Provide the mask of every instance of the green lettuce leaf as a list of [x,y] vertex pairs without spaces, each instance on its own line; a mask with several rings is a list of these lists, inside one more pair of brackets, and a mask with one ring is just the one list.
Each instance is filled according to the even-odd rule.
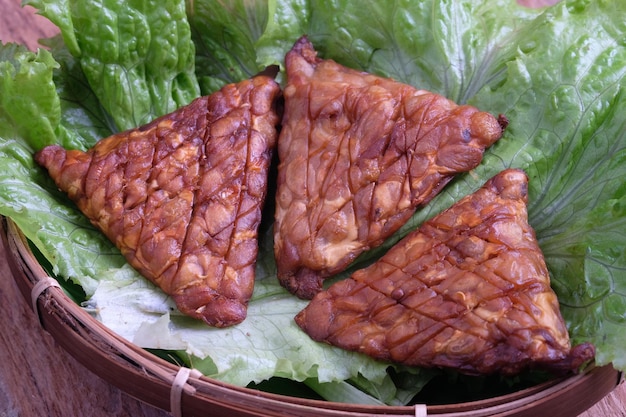
[[188,1],[188,17],[196,49],[196,73],[200,82],[203,94],[209,94],[217,90],[226,84],[239,81],[260,72],[264,68],[257,63],[255,44],[263,33],[268,22],[268,6],[265,2],[240,0],[226,2],[219,0],[207,0],[203,1]]
[[[26,142],[33,150],[56,142],[57,128],[61,116],[60,103],[53,80],[53,71],[58,65],[50,53],[45,50],[40,50],[36,53],[28,51],[22,46],[0,43],[0,84],[2,91],[0,98],[0,134],[4,137],[18,136],[24,138]],[[26,119],[30,123],[23,123]]]
[[115,124],[92,90],[82,70],[79,62],[71,54],[60,36],[44,41],[59,66],[53,72],[53,81],[60,101],[61,111],[57,135],[57,142],[69,149],[80,149],[85,150],[91,147],[99,140],[111,134],[116,131]]
[[[282,66],[285,52],[291,48],[295,39],[309,32],[309,16],[317,6],[307,0],[282,1],[278,0],[256,1],[239,0],[226,2],[219,0],[188,1],[188,16],[196,46],[196,72],[200,82],[203,94],[210,94],[228,83],[235,82],[258,73],[270,66]],[[277,76],[278,81],[283,80],[282,73]]]
[[[52,265],[52,273],[78,283],[88,295],[94,294],[101,269],[124,265],[124,259],[108,240],[104,238],[58,189],[51,179],[33,162],[33,151],[49,143],[59,143],[70,146],[74,139],[84,144],[82,138],[71,139],[61,121],[77,120],[76,112],[64,111],[83,102],[80,97],[65,95],[63,100],[58,94],[57,89],[62,84],[57,76],[62,66],[54,60],[50,52],[42,49],[35,53],[13,45],[0,45],[0,149],[0,215],[11,218],[25,235]],[[83,96],[87,93],[82,89],[79,95]]]
[[195,49],[186,15],[185,3],[181,0],[149,1],[132,0],[128,1],[106,0],[85,2],[38,0],[30,0],[25,3],[31,5],[60,28],[66,44],[71,54],[77,58],[87,81],[106,111],[110,114],[118,131],[139,126],[188,103],[199,95],[199,87],[196,80],[194,63]]
[[369,2],[367,8],[358,2],[331,0],[311,0],[312,10],[309,35],[320,53],[348,66],[385,76],[439,93],[459,103],[464,103],[486,84],[491,83],[501,75],[507,62],[511,60],[516,51],[516,39],[520,33],[518,25],[528,28],[532,17],[540,12],[515,6],[512,1],[470,2],[429,1],[408,3],[399,1],[392,4],[384,1]]

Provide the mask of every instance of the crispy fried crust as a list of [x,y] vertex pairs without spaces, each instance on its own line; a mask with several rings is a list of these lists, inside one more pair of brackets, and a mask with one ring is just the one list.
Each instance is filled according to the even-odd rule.
[[278,148],[279,157],[277,202],[275,230],[275,252],[279,280],[288,290],[302,298],[310,298],[321,289],[323,279],[343,270],[363,251],[379,245],[409,219],[417,207],[430,201],[456,173],[472,170],[481,162],[484,149],[500,138],[506,122],[470,106],[459,106],[444,97],[387,79],[349,69],[329,60],[319,59],[311,43],[303,36],[286,56],[287,85],[284,91],[285,110]]
[[550,286],[548,271],[533,230],[527,220],[527,176],[521,170],[506,170],[490,180],[477,192],[463,199],[446,211],[430,220],[398,243],[377,262],[318,294],[295,319],[299,326],[314,339],[346,349],[362,352],[375,358],[409,365],[452,368],[471,374],[503,373],[514,374],[530,366],[562,370],[574,370],[594,356],[594,347],[586,343],[571,349],[567,330],[560,313],[557,298]]
[[254,267],[258,250],[257,231],[267,190],[267,175],[272,152],[275,147],[279,117],[275,107],[281,89],[271,77],[260,76],[229,86],[210,96],[198,98],[188,105],[147,125],[103,139],[87,152],[48,146],[36,154],[35,160],[47,169],[59,188],[66,192],[84,214],[119,248],[130,264],[174,299],[180,311],[194,318],[202,319],[212,326],[223,327],[241,322],[246,316],[247,304],[254,286]]

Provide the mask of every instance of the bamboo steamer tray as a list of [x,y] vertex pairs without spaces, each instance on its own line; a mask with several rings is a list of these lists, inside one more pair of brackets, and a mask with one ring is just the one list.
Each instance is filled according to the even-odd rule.
[[25,237],[10,219],[1,218],[0,227],[7,251],[7,262],[20,291],[39,318],[42,327],[53,336],[57,343],[85,367],[108,382],[141,401],[170,412],[175,416],[200,416],[205,415],[231,417],[246,416],[296,416],[300,417],[329,416],[363,417],[384,415],[416,417],[434,415],[449,417],[521,416],[573,416],[582,413],[609,393],[620,383],[623,375],[610,365],[599,367],[591,365],[577,375],[557,378],[508,394],[476,401],[442,405],[421,404],[412,406],[376,406],[338,403],[285,396],[232,385],[203,376],[164,360],[122,338],[95,319],[68,297],[47,274],[35,258]]

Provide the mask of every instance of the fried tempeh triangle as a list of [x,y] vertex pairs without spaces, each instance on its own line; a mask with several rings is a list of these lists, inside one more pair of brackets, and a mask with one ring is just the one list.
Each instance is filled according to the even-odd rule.
[[254,271],[258,249],[257,231],[266,194],[268,169],[277,137],[277,125],[280,119],[275,106],[281,91],[274,79],[264,75],[226,86],[210,96],[199,98],[187,105],[144,126],[105,138],[86,152],[50,146],[35,154],[36,161],[47,169],[59,188],[67,193],[80,209],[120,250],[131,265],[173,298],[181,312],[217,327],[231,326],[244,320],[254,284]]
[[302,298],[309,299],[320,290],[324,279],[343,270],[362,252],[379,245],[409,219],[417,207],[430,201],[457,173],[471,170],[481,162],[484,150],[501,137],[506,120],[503,116],[499,119],[468,105],[460,106],[439,95],[388,79],[346,68],[331,60],[321,60],[306,37],[301,37],[286,57],[287,86],[284,90],[285,111],[278,143],[279,164],[275,234],[275,252],[279,279],[285,288]]
[[469,374],[503,373],[514,374],[528,367],[543,367],[555,370],[575,370],[594,356],[594,347],[586,342],[571,349],[568,333],[560,312],[557,298],[550,286],[548,271],[533,230],[527,220],[527,177],[522,170],[506,170],[492,178],[479,190],[427,222],[399,242],[374,264],[357,271],[349,278],[331,285],[329,289],[318,294],[296,318],[298,325],[316,341],[323,341],[345,349],[362,352],[375,358],[409,365],[453,368]]

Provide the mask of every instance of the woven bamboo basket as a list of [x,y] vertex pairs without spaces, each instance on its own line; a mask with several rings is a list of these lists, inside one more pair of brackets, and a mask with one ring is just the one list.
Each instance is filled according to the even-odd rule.
[[52,335],[61,346],[80,363],[103,379],[141,401],[171,412],[175,416],[198,416],[205,415],[231,417],[244,416],[335,416],[358,417],[383,415],[406,416],[420,416],[437,415],[449,417],[514,416],[570,416],[582,413],[614,389],[620,382],[622,375],[611,366],[598,367],[591,365],[581,373],[573,376],[557,378],[513,393],[476,401],[444,405],[384,406],[370,406],[338,403],[284,396],[231,385],[203,376],[164,360],[120,337],[91,316],[64,294],[37,261],[23,235],[11,220],[2,217],[0,227],[7,251],[7,261],[17,284],[26,301],[32,304],[43,328]]

